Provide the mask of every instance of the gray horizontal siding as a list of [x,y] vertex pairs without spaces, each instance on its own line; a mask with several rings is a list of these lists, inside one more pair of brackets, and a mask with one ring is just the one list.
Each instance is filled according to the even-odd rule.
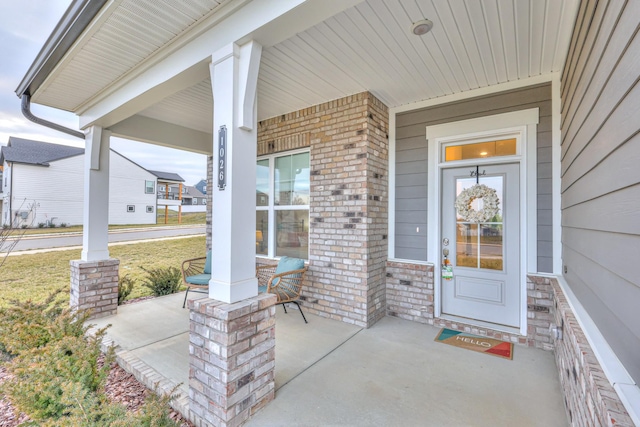
[[[539,108],[540,118],[537,137],[538,199],[538,271],[545,272],[552,272],[551,216],[551,162],[552,158],[551,139],[551,88],[549,84],[540,85],[432,107],[399,114],[396,118],[396,182],[395,257],[423,261],[427,261],[427,237],[426,233],[427,205],[427,154],[426,127],[439,124],[533,108]],[[417,229],[425,229],[425,234],[417,233]]]
[[637,32],[640,2],[599,1],[582,3],[578,23],[574,33],[567,63],[562,75],[562,195],[563,261],[567,270],[564,278],[635,381],[640,383],[640,319],[640,276],[638,268],[640,253],[640,88],[638,81],[640,66],[640,37]]

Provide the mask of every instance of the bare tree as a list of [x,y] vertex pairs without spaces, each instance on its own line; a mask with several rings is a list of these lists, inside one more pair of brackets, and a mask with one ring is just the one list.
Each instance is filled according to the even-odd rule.
[[0,230],[0,268],[4,263],[11,252],[19,242],[26,232],[26,229],[32,226],[36,219],[36,213],[38,205],[35,201],[29,202],[25,198],[19,207],[15,212],[10,224],[5,224]]

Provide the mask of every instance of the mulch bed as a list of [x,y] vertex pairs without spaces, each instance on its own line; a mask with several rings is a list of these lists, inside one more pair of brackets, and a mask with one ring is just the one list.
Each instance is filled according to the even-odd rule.
[[[105,387],[105,392],[110,401],[124,404],[129,411],[136,411],[143,405],[146,397],[150,391],[131,374],[127,372],[118,365],[114,363],[109,374]],[[29,421],[29,417],[23,413],[15,414],[15,407],[4,395],[0,395],[0,427],[15,427]],[[194,427],[194,425],[187,421],[176,411],[171,408],[170,418],[179,422],[181,427]],[[0,385],[6,381],[11,381],[13,377],[4,366],[0,365]],[[135,303],[154,298],[154,296],[145,296],[123,302],[123,305]]]
[[[146,396],[150,391],[146,387],[136,380],[134,376],[128,373],[115,363],[108,377],[105,389],[106,394],[111,401],[117,402],[126,406],[128,410],[134,411],[140,408],[144,402]],[[15,427],[30,420],[25,414],[21,413],[17,415],[14,412],[14,407],[9,400],[4,395],[0,401],[0,427]],[[170,417],[179,422],[181,427],[193,427],[193,425],[187,421],[175,410],[171,410]],[[0,366],[0,384],[6,381],[11,381],[13,377],[3,366]]]

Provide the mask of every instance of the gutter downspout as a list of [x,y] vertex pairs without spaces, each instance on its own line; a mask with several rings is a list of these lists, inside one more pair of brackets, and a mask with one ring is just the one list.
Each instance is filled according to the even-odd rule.
[[71,129],[63,126],[40,118],[36,116],[31,112],[30,107],[30,95],[26,94],[22,94],[22,107],[21,109],[24,116],[29,120],[35,123],[70,135],[84,140],[86,136],[82,132]]
[[8,216],[9,223],[9,227],[13,229],[13,215],[12,208],[13,204],[12,201],[14,196],[13,195],[13,175],[14,167],[15,163],[13,162],[11,163],[10,174],[10,181],[9,196],[8,201],[9,199],[9,218]]

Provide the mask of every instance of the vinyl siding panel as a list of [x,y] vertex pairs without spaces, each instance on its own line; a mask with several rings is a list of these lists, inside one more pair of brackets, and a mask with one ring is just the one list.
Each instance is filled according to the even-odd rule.
[[639,2],[600,1],[582,3],[580,14],[584,21],[575,31],[568,62],[562,77],[562,199],[563,261],[567,270],[565,277],[569,285],[636,382],[640,382],[640,312],[637,305],[640,300],[640,280],[637,265],[640,258],[640,128],[640,86],[637,79],[640,74],[640,38],[638,31]]
[[[110,160],[110,191],[109,220],[110,224],[156,224],[156,201],[157,181],[154,175],[112,150]],[[145,195],[145,180],[154,181],[154,193]],[[134,213],[127,211],[127,205],[132,205],[136,208]],[[153,212],[147,214],[146,207],[153,206]]]
[[[15,212],[23,201],[36,203],[36,218],[31,222],[33,226],[50,221],[57,225],[64,223],[68,225],[77,225],[83,223],[84,155],[79,155],[50,163],[50,167],[19,164],[13,164],[13,204],[12,208]],[[145,180],[156,181],[156,176],[118,154],[112,151],[110,157],[110,170],[109,185],[110,189],[109,224],[156,224],[156,194],[145,194]],[[135,213],[127,212],[127,205],[135,205]],[[153,206],[153,213],[146,213],[146,206]]]
[[36,226],[40,223],[47,224],[50,220],[56,225],[63,223],[70,225],[82,224],[83,208],[82,200],[83,196],[83,182],[81,174],[84,156],[80,155],[52,162],[48,166],[39,166],[20,164],[13,164],[12,211],[17,211],[23,199],[36,204],[35,217],[32,221],[32,226]]
[[[434,125],[539,107],[540,115],[537,137],[538,203],[538,234],[538,272],[552,272],[551,216],[551,162],[552,158],[551,141],[551,84],[544,84],[520,89],[398,114],[396,118],[396,179],[395,258],[427,261],[427,242],[426,227],[427,209],[426,205],[427,183],[427,154],[426,127]],[[425,234],[415,231],[425,229]]]

